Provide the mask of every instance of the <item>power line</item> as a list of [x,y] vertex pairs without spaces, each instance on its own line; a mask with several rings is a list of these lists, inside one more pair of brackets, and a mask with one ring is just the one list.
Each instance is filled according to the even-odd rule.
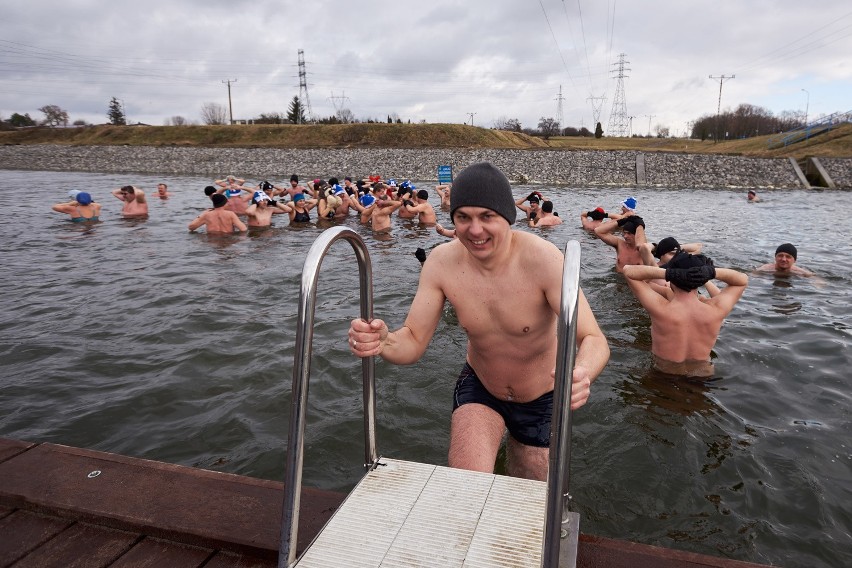
[[566,62],[559,45],[558,41],[551,25],[545,9],[543,5],[542,0],[539,0],[539,3],[545,18],[548,27],[550,31],[552,36],[564,68],[569,79],[574,87],[576,89],[576,85],[572,76],[569,70]]

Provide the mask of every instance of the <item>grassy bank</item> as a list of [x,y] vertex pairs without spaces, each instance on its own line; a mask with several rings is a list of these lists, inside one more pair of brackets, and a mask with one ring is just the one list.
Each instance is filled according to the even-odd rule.
[[547,141],[524,134],[456,124],[349,124],[342,125],[266,125],[198,126],[102,126],[71,128],[37,128],[0,132],[0,144],[124,145],[159,146],[317,148],[375,147],[380,148],[473,148],[607,150],[633,150],[637,151],[730,154],[760,157],[801,157],[812,156],[852,158],[852,125],[848,124],[804,142],[773,150],[767,150],[768,136],[717,143],[679,138],[601,138],[555,137]]

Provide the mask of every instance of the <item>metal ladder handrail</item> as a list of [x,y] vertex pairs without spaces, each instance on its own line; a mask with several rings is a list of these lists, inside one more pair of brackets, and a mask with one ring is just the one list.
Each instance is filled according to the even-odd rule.
[[578,241],[570,241],[565,245],[560,311],[557,330],[557,352],[548,472],[547,491],[544,520],[544,532],[541,568],[555,568],[559,566],[560,550],[564,538],[569,536],[562,526],[568,522],[571,443],[571,407],[572,379],[575,360],[579,290],[579,277],[581,249]]
[[[304,439],[318,273],[322,261],[332,244],[340,239],[348,240],[355,251],[359,267],[361,317],[369,322],[373,315],[373,289],[371,263],[366,245],[359,235],[347,227],[334,227],[323,232],[309,249],[302,272],[294,363],[291,408],[278,563],[278,568],[287,568],[295,563],[304,452]],[[571,381],[565,378],[573,374],[576,345],[577,311],[579,288],[580,245],[576,240],[566,244],[560,310],[557,331],[558,345],[555,378],[551,446],[549,465],[541,567],[557,568],[564,532],[562,525],[567,521],[571,427]],[[365,469],[370,472],[378,460],[375,431],[375,357],[365,357],[362,361],[364,407]]]
[[[347,227],[334,227],[326,230],[320,235],[308,251],[302,274],[294,360],[290,423],[288,433],[287,460],[285,472],[281,533],[278,562],[278,568],[286,568],[295,562],[304,452],[304,438],[311,357],[318,274],[321,263],[331,245],[339,239],[348,240],[354,249],[358,261],[360,288],[360,316],[369,322],[373,318],[373,288],[371,263],[366,244],[357,233]],[[368,472],[378,459],[375,430],[375,357],[362,358],[362,368],[364,407],[365,465]]]

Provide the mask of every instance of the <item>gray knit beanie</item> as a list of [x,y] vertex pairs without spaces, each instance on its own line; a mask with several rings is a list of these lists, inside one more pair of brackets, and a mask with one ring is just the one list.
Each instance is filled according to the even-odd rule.
[[509,181],[501,171],[488,162],[484,162],[471,165],[460,172],[453,181],[451,186],[450,203],[451,220],[458,208],[468,206],[483,207],[494,211],[506,219],[510,225],[514,224],[517,212]]

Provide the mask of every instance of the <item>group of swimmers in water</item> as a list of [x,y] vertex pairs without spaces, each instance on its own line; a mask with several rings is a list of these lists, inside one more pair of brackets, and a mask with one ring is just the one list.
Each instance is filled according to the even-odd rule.
[[[564,222],[539,190],[516,200],[506,176],[489,163],[466,167],[451,184],[435,186],[442,208],[448,210],[455,228],[447,229],[438,224],[427,192],[408,181],[384,180],[375,175],[359,180],[315,179],[302,186],[295,174],[286,188],[264,181],[252,186],[232,175],[216,181],[204,190],[212,205],[188,225],[191,232],[205,225],[207,232],[225,234],[270,226],[275,215],[288,214],[291,224],[308,222],[314,209],[319,219],[338,220],[354,214],[377,233],[388,232],[392,213],[433,228],[448,239],[427,253],[420,248],[416,254],[422,268],[417,290],[404,325],[392,332],[381,319],[352,321],[348,335],[349,350],[358,357],[379,356],[392,363],[412,364],[423,355],[437,327],[446,300],[451,303],[468,340],[465,361],[454,390],[449,457],[450,466],[491,472],[505,431],[509,432],[507,451],[509,474],[538,479],[546,477],[556,351],[556,316],[560,309],[563,252],[539,234],[513,229],[520,211],[529,227],[552,226]],[[681,243],[673,236],[649,243],[635,197],[627,197],[617,212],[598,207],[580,214],[580,225],[616,251],[615,266],[651,319],[652,354],[655,368],[674,377],[713,377],[711,354],[724,320],[742,296],[750,278],[743,272],[718,266],[701,253],[702,243]],[[609,347],[581,290],[578,310],[577,351],[572,379],[571,408],[580,408],[589,398],[592,384],[609,360]],[[71,201],[52,206],[78,223],[99,220],[101,209],[88,192],[71,192]],[[778,246],[774,261],[755,270],[780,275],[814,276],[796,265],[797,248],[789,242]],[[149,209],[144,190],[126,185],[111,192],[122,204],[123,217],[146,216]],[[168,187],[160,183],[156,196],[168,200]]]

